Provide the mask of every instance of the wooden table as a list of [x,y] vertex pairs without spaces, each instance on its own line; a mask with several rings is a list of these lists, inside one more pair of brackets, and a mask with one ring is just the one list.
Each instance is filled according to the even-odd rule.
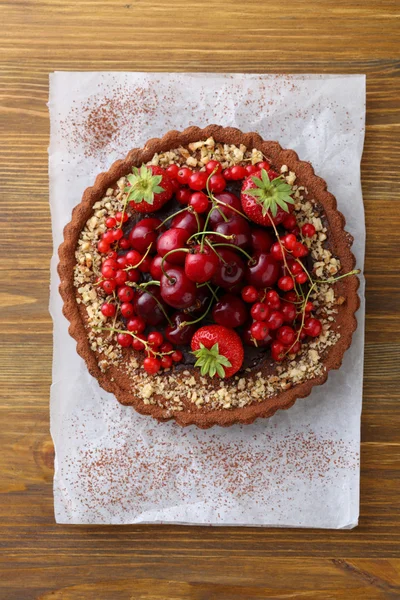
[[[0,323],[1,388],[0,401],[0,598],[5,600],[58,599],[132,600],[293,598],[326,600],[400,598],[400,440],[399,365],[400,343],[399,299],[400,197],[398,178],[400,158],[399,130],[400,120],[399,31],[395,0],[279,2],[216,0],[203,4],[194,0],[1,0],[0,105],[1,200]],[[361,507],[360,527],[352,531],[150,526],[101,527],[58,526],[54,523],[52,490],[53,452],[49,431],[48,403],[51,380],[52,327],[48,311],[49,261],[52,249],[48,200],[47,155],[49,120],[46,107],[49,72],[56,70],[106,70],[367,73],[367,132],[362,174],[367,224],[367,322],[362,450]]]

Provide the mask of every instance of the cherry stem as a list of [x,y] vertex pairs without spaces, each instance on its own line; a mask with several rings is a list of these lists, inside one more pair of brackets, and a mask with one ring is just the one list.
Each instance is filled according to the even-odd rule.
[[189,210],[188,207],[186,207],[172,214],[165,219],[155,228],[156,230],[160,228],[171,219],[180,214],[184,212]]
[[235,212],[244,218],[249,221],[250,219],[243,213],[237,209],[230,205],[213,197],[215,202],[220,205],[225,207],[234,212]]
[[144,291],[152,297],[156,302],[163,313],[169,324],[172,325],[172,323],[162,304],[159,300],[153,293],[148,290],[147,291],[147,286],[152,285],[160,286],[160,282],[156,280],[152,281],[144,282],[140,284],[135,283],[131,286],[135,289],[143,290]]
[[137,264],[127,267],[123,270],[127,271],[131,271],[130,270],[138,268],[144,261],[148,255],[151,249],[152,245],[153,244],[150,244],[147,249],[145,253],[141,259]]
[[215,235],[221,237],[225,239],[234,239],[234,235],[228,235],[213,231],[207,231],[203,230],[203,231],[194,234],[188,238],[187,242],[188,244],[191,240],[193,238],[201,235],[204,238],[205,235]]
[[169,255],[170,255],[176,252],[182,252],[189,253],[190,251],[189,249],[183,248],[177,248],[167,252],[162,258],[161,265],[161,269],[163,273],[167,278],[170,283],[174,279],[168,275],[164,268],[164,263]]
[[229,220],[228,218],[222,211],[217,204],[216,206],[215,204],[215,210],[217,210],[220,215],[225,222],[228,222]]
[[138,288],[141,289],[145,289],[148,287],[146,286],[153,285],[160,286],[160,281],[156,280],[150,280],[150,281],[139,283],[141,284],[134,283],[132,287]]
[[218,243],[213,246],[217,247],[221,247],[221,246],[225,247],[229,247],[235,250],[235,251],[238,250],[243,253],[242,254],[246,256],[249,262],[249,264],[255,264],[255,259],[245,251],[245,250],[238,246],[230,244],[224,243]]
[[212,287],[209,283],[210,282],[206,282],[206,285],[210,291],[216,301],[218,301],[219,300],[217,295],[213,288]]
[[[214,252],[222,263],[225,265],[227,264],[225,260],[223,258],[217,251],[210,241],[206,238],[206,242],[208,245]],[[228,246],[231,244],[227,244]]]
[[[180,324],[179,327],[181,328],[198,323],[206,317],[210,310],[214,300],[214,297],[212,297],[206,310],[200,317],[194,320],[189,322],[185,321]],[[215,291],[215,294],[219,289],[218,287]]]

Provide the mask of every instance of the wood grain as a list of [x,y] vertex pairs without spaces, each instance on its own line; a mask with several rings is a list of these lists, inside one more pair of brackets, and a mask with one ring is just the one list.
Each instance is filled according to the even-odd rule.
[[[400,430],[399,375],[400,341],[399,298],[400,196],[398,178],[400,158],[400,76],[398,3],[394,0],[372,1],[297,0],[293,3],[219,0],[202,5],[193,0],[0,0],[0,168],[1,211],[0,216],[0,365],[0,597],[7,600],[62,599],[135,600],[301,598],[305,600],[384,599],[400,598]],[[367,304],[360,527],[353,531],[145,526],[107,527],[61,527],[54,524],[52,501],[53,449],[49,434],[48,400],[51,381],[52,324],[47,310],[50,255],[52,250],[48,202],[47,151],[49,128],[47,108],[49,72],[56,70],[100,70],[367,73],[367,131],[362,169],[367,228]]]

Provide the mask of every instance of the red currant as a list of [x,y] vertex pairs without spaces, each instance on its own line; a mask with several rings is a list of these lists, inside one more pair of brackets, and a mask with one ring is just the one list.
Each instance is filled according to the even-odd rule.
[[242,298],[245,302],[249,303],[253,303],[257,301],[259,297],[259,294],[257,290],[254,286],[245,286],[242,290],[241,292]]
[[300,341],[296,341],[295,343],[290,346],[289,351],[290,354],[297,354],[301,349],[302,345]]
[[245,168],[246,174],[247,176],[255,173],[259,170],[257,166],[255,165],[247,165]]
[[121,269],[120,269],[116,271],[115,276],[114,278],[117,286],[121,286],[122,285],[127,281],[128,277],[127,272]]
[[176,193],[176,198],[179,203],[184,205],[188,205],[190,201],[192,196],[192,192],[190,189],[186,188],[180,188]]
[[293,256],[296,258],[305,257],[308,253],[308,249],[300,242],[296,242],[296,243],[292,251]]
[[145,347],[146,336],[142,334],[135,334],[136,336],[137,337],[133,338],[132,347],[137,351],[142,351]]
[[115,305],[110,303],[104,303],[101,308],[101,311],[104,316],[108,317],[112,317],[115,315],[116,309]]
[[118,255],[116,251],[110,250],[107,254],[106,260],[111,259],[112,259],[116,260]]
[[321,321],[315,318],[310,317],[312,318],[309,318],[305,319],[304,326],[304,332],[311,337],[318,337],[320,334],[322,330],[322,326]]
[[284,318],[282,312],[276,311],[272,311],[266,321],[267,326],[271,329],[275,330],[282,326],[284,321]]
[[275,242],[271,247],[270,252],[276,261],[283,262],[284,258],[281,246],[279,242]]
[[277,362],[281,362],[284,358],[284,353],[285,349],[282,343],[276,340],[274,340],[271,345],[271,352],[272,358]]
[[245,178],[246,176],[246,171],[244,167],[239,165],[234,165],[236,166],[231,167],[231,179],[235,181],[236,180],[240,180]]
[[303,236],[308,237],[310,238],[314,236],[316,232],[316,229],[314,225],[310,223],[307,223],[302,226],[301,231],[303,235]]
[[222,166],[220,162],[215,160],[210,160],[206,165],[205,167],[208,174],[209,175],[213,173],[218,174],[222,172]]
[[279,310],[281,305],[281,301],[279,296],[277,292],[275,290],[271,290],[266,293],[265,301],[269,307],[270,308],[274,310]]
[[154,348],[158,348],[162,344],[164,340],[163,336],[160,332],[156,331],[153,331],[148,334],[147,342]]
[[294,247],[297,241],[297,240],[296,236],[290,233],[283,237],[282,242],[286,249],[291,250],[289,251],[293,250]]
[[181,351],[177,350],[176,351],[175,350],[171,356],[174,362],[178,362],[182,361],[183,357],[183,355]]
[[228,181],[232,180],[231,173],[231,168],[225,168],[227,169],[223,170],[222,175],[226,181]]
[[132,345],[132,341],[133,339],[131,335],[127,333],[119,333],[117,336],[117,341],[119,345],[125,348],[129,347]]
[[253,319],[257,321],[263,321],[267,319],[270,313],[270,311],[268,307],[265,303],[260,302],[256,302],[252,307],[250,312]]
[[138,282],[140,278],[140,274],[138,270],[134,269],[129,269],[131,270],[126,271],[127,279],[125,280],[136,283]]
[[314,308],[314,306],[312,302],[310,301],[308,301],[305,306],[304,310],[306,311],[304,312],[311,312]]
[[296,338],[296,334],[293,328],[289,326],[285,325],[278,329],[276,335],[276,339],[280,342],[285,346],[290,346],[294,343]]
[[169,342],[163,342],[160,347],[159,350],[161,353],[168,353],[173,351],[173,345]]
[[112,230],[107,230],[102,236],[102,240],[107,243],[109,244],[113,243],[114,239],[114,231]]
[[256,166],[258,170],[263,169],[267,170],[268,172],[271,168],[271,166],[269,162],[265,161],[262,161],[258,163],[257,162]]
[[193,209],[197,213],[202,214],[200,213],[205,213],[208,209],[210,204],[207,196],[202,192],[197,192],[192,195],[189,204]]
[[143,364],[145,371],[149,374],[153,374],[157,373],[160,369],[161,367],[161,363],[157,358],[153,357],[146,357],[143,362]]
[[109,217],[105,220],[105,224],[107,228],[111,229],[115,227],[116,225],[116,219],[113,217]]
[[269,333],[269,329],[265,322],[261,321],[255,321],[251,326],[250,331],[251,329],[251,334],[255,340],[260,341],[264,339]]
[[284,228],[289,231],[292,231],[297,225],[296,217],[292,214],[289,214],[284,218],[283,223]]
[[134,312],[134,308],[132,303],[128,302],[123,302],[125,303],[122,303],[120,308],[122,316],[126,318],[129,318],[133,316]]
[[226,181],[222,174],[215,174],[210,177],[209,184],[209,188],[211,192],[216,193],[214,194],[220,193],[225,189],[226,185]]
[[112,294],[116,287],[116,283],[114,279],[108,279],[102,283],[102,287],[106,294]]
[[108,264],[104,265],[103,263],[101,270],[102,276],[107,279],[109,279],[114,278],[117,271],[117,270],[116,266]]
[[296,303],[299,299],[295,291],[290,291],[286,293],[285,293],[284,297],[287,302]]
[[127,250],[131,247],[131,243],[129,239],[127,238],[122,238],[119,243],[119,248],[120,246],[121,250]]
[[181,167],[178,171],[176,177],[177,181],[182,185],[187,184],[191,175],[192,175],[192,171],[189,168],[185,167]]
[[281,290],[286,291],[292,290],[294,286],[294,282],[291,276],[282,276],[278,281],[278,286]]
[[192,173],[191,174],[189,178],[188,183],[188,184],[191,189],[198,191],[200,191],[205,188],[207,183],[208,177],[208,172],[197,171]]
[[281,304],[281,308],[280,309],[282,313],[284,320],[285,323],[291,323],[295,320],[296,316],[296,308],[294,304],[290,302],[283,301]]
[[127,286],[122,286],[124,287],[119,288],[118,293],[117,292],[118,297],[123,303],[127,302],[128,303],[133,299],[134,295],[132,288]]
[[127,213],[126,212],[122,213],[121,211],[118,211],[115,216],[116,220],[120,223],[122,219],[123,224],[124,223],[127,222],[129,217]]
[[179,166],[176,164],[172,164],[167,167],[166,171],[170,178],[174,180],[177,179],[177,175],[179,170]]
[[123,237],[123,233],[122,229],[119,229],[119,228],[112,231],[114,241],[118,241]]
[[129,331],[136,334],[142,333],[145,329],[146,328],[146,324],[143,318],[138,316],[133,316],[127,323],[127,327],[128,331]]
[[173,360],[171,356],[169,355],[164,355],[166,356],[162,356],[160,362],[161,362],[161,366],[165,369],[171,368],[173,363]]
[[105,254],[109,252],[110,250],[110,244],[105,241],[103,239],[98,242],[97,247],[98,251]]
[[307,280],[308,278],[306,273],[305,272],[301,272],[303,273],[300,273],[295,276],[296,282],[300,284],[304,284]]

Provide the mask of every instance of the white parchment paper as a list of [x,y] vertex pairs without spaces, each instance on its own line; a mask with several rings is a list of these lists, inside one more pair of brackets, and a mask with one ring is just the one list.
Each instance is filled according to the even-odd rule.
[[364,327],[363,285],[360,290],[362,301],[358,316],[358,328],[340,371],[330,373],[328,382],[287,411],[278,412],[273,418],[250,425],[201,431],[193,427],[182,429],[173,423],[159,424],[135,413],[132,408],[122,406],[91,377],[75,349],[75,341],[69,337],[59,298],[56,251],[62,240],[62,230],[86,187],[92,184],[97,173],[108,168],[115,159],[124,157],[128,150],[171,129],[213,123],[236,126],[244,131],[257,131],[263,138],[279,141],[282,146],[296,150],[301,158],[312,162],[317,173],[326,180],[347,220],[347,228],[355,237],[354,249],[360,269],[363,265],[365,234],[360,178],[360,162],[364,137],[365,103],[365,76],[199,74],[109,73],[55,73],[50,76],[51,141],[49,150],[50,198],[55,253],[52,262],[50,310],[54,321],[53,383],[51,393],[51,431],[56,449],[54,491],[56,520],[60,523],[95,523],[114,524],[156,522],[226,525],[230,524],[333,528],[351,528],[357,524],[359,511],[359,455],[362,388]]

